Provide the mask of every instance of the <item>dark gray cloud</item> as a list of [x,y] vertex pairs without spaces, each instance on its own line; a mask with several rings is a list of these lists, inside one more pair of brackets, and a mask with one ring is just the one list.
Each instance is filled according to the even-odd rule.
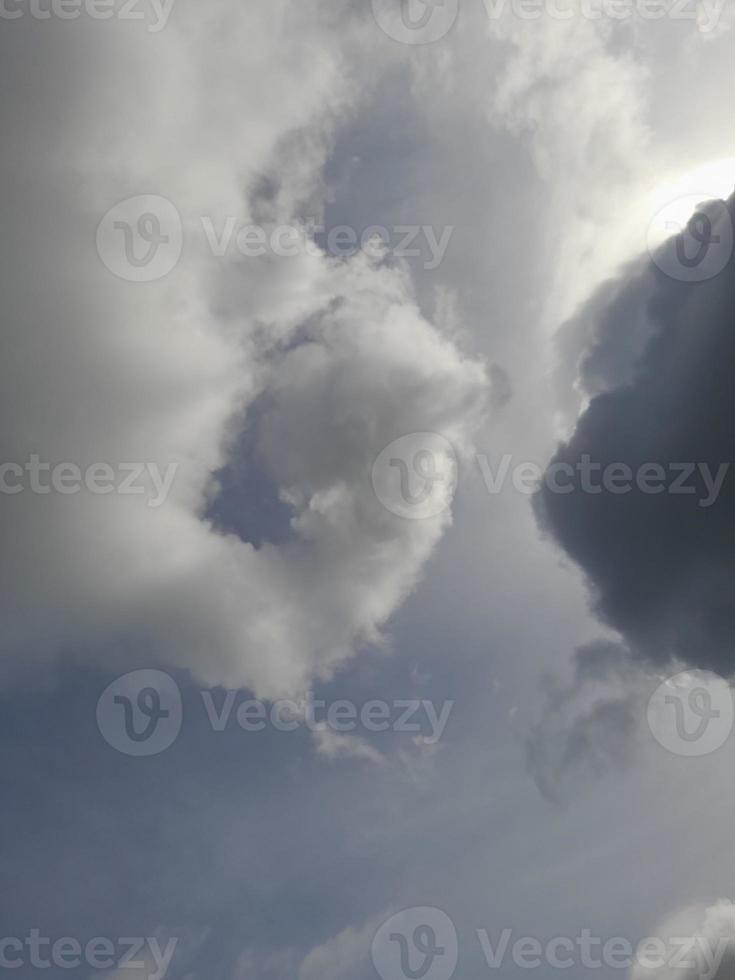
[[[727,472],[719,493],[708,494],[701,465],[713,474],[732,459],[732,421],[735,405],[732,371],[735,360],[735,266],[732,259],[720,274],[697,284],[670,279],[651,261],[629,265],[621,282],[603,285],[565,331],[566,342],[574,335],[590,338],[579,362],[582,383],[593,396],[569,440],[559,447],[551,463],[577,467],[586,454],[597,468],[597,492],[586,492],[577,473],[570,492],[557,493],[546,482],[535,500],[540,523],[587,573],[596,610],[605,622],[620,632],[638,655],[655,664],[675,659],[730,675],[735,669],[735,493],[732,474]],[[635,476],[646,463],[663,465],[667,475],[663,491],[647,493],[634,479],[629,492],[615,493],[599,488],[601,473],[612,464],[627,464]],[[672,492],[685,464],[698,466],[685,480],[691,492]],[[735,199],[728,201],[730,219],[735,211]],[[675,247],[675,239],[662,247]]]

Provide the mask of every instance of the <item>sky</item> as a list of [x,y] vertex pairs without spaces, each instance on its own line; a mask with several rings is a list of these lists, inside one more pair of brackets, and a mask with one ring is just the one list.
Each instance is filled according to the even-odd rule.
[[0,977],[96,980],[542,980],[731,980],[735,977],[734,714],[730,683],[735,673],[735,491],[731,472],[735,295],[735,139],[729,122],[735,19],[726,0],[0,0],[1,240],[0,524],[3,546],[0,631],[1,875]]

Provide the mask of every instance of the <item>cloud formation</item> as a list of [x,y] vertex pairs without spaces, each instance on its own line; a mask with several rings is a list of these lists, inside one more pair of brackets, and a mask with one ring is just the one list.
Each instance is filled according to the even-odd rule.
[[[361,644],[380,643],[382,626],[414,586],[451,515],[418,522],[401,520],[383,508],[370,486],[370,465],[390,441],[417,430],[438,430],[461,454],[481,416],[486,373],[419,313],[406,269],[376,256],[337,261],[313,248],[288,260],[212,254],[203,226],[220,230],[228,220],[299,223],[302,211],[323,199],[321,172],[337,120],[355,100],[342,63],[357,25],[335,5],[246,7],[216,0],[205,9],[189,5],[175,9],[165,31],[151,34],[135,21],[103,34],[99,22],[79,23],[73,35],[49,23],[44,85],[31,85],[25,113],[9,108],[6,132],[12,150],[1,174],[10,198],[3,272],[9,354],[3,363],[0,401],[5,421],[1,459],[23,461],[31,453],[80,466],[129,460],[178,466],[166,504],[151,510],[144,495],[23,493],[4,498],[3,652],[6,672],[65,653],[107,658],[121,667],[153,659],[187,668],[206,684],[248,685],[266,697],[302,689],[313,676],[326,676]],[[143,194],[164,194],[182,220],[183,256],[168,275],[151,282],[124,281],[95,255],[95,228],[117,202]],[[258,448],[276,495],[291,517],[288,541],[256,546],[216,524],[217,473],[228,461],[258,399]],[[24,71],[21,54],[30,42],[22,23],[2,45],[4,72]],[[35,152],[41,140],[55,147],[52,160]],[[91,90],[87,71],[104,60]]]
[[698,903],[683,907],[675,913],[655,931],[654,935],[666,945],[665,965],[648,966],[644,963],[637,963],[630,974],[632,980],[729,980],[735,973],[735,906],[731,900],[722,898],[710,904]]
[[631,665],[629,651],[610,641],[599,641],[577,649],[573,659],[571,681],[562,687],[549,678],[545,686],[546,701],[543,716],[533,727],[526,741],[526,759],[529,772],[543,796],[554,802],[562,802],[568,791],[576,782],[601,777],[618,769],[630,761],[634,736],[640,723],[644,693],[641,672]]
[[[735,265],[731,260],[721,273],[701,282],[682,282],[668,276],[655,263],[642,260],[629,266],[619,283],[604,285],[577,314],[565,336],[587,336],[580,358],[580,384],[590,399],[570,439],[558,449],[551,463],[576,466],[586,454],[595,465],[625,464],[636,472],[646,466],[674,468],[682,479],[680,491],[636,485],[623,494],[600,489],[588,493],[577,482],[569,493],[557,493],[544,484],[535,501],[540,523],[583,569],[590,585],[595,610],[606,623],[622,634],[634,654],[653,664],[677,661],[730,676],[735,668],[735,617],[733,525],[735,490],[727,468],[732,455],[730,424],[735,408],[731,371],[735,350],[732,320],[735,307]],[[706,472],[721,474],[719,485],[708,490]],[[735,203],[731,198],[727,220],[732,221]],[[676,241],[661,246],[671,250]]]

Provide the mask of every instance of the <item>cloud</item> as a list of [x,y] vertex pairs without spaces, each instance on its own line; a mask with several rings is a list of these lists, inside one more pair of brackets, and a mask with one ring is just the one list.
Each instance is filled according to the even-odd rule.
[[[628,493],[586,492],[578,481],[570,493],[556,493],[546,484],[535,499],[541,525],[582,568],[588,579],[595,610],[604,622],[622,634],[633,655],[652,665],[674,662],[732,675],[735,644],[735,555],[732,536],[734,497],[732,477],[724,468],[724,483],[710,493],[702,467],[715,474],[732,459],[731,422],[735,409],[731,370],[735,354],[732,320],[735,307],[735,265],[731,260],[721,273],[699,283],[672,279],[648,261],[630,264],[620,282],[603,286],[575,316],[576,326],[567,329],[567,336],[587,334],[580,356],[580,384],[590,400],[569,440],[559,447],[551,463],[576,466],[586,453],[597,466],[623,462],[636,472],[647,463],[690,468],[688,492],[673,492],[673,483],[653,494],[636,483]],[[656,257],[663,266],[676,241],[667,242]],[[730,200],[728,220],[732,220],[735,202]]]
[[542,719],[534,725],[526,741],[527,767],[539,790],[547,799],[559,803],[582,782],[616,771],[630,761],[636,733],[643,715],[644,694],[643,673],[631,663],[629,651],[612,641],[599,641],[580,648],[574,654],[572,679],[563,687],[549,677],[545,685],[545,705]]
[[370,975],[373,971],[369,959],[372,940],[381,923],[391,914],[389,910],[359,926],[350,926],[321,945],[311,950],[301,962],[298,972],[298,980],[351,980]]
[[[271,952],[261,952],[250,948],[240,955],[232,972],[230,980],[254,980],[255,976],[264,980],[278,980],[282,977],[293,973],[298,963],[298,955],[288,949]],[[203,980],[206,971],[202,971],[197,977],[201,976]]]
[[735,973],[735,905],[730,899],[720,899],[709,905],[699,903],[684,907],[674,914],[654,931],[653,936],[663,941],[665,952],[656,958],[655,965],[637,962],[631,970],[630,980],[729,980]]
[[337,733],[327,727],[326,723],[316,726],[314,734],[318,753],[329,759],[356,759],[369,761],[377,765],[383,764],[385,760],[379,751],[372,746],[362,737]]
[[[303,211],[323,199],[322,170],[338,119],[354,101],[341,61],[354,29],[346,12],[278,3],[266,9],[217,1],[204,7],[181,4],[158,35],[132,22],[103,34],[98,22],[78,23],[75,33],[48,28],[49,55],[22,114],[10,106],[5,134],[14,147],[0,175],[11,202],[5,230],[12,247],[2,268],[10,355],[3,363],[0,402],[5,420],[1,459],[23,463],[30,454],[83,466],[136,460],[177,465],[176,479],[164,507],[148,508],[146,495],[4,496],[3,648],[5,673],[73,651],[77,657],[106,657],[119,668],[157,660],[190,669],[203,683],[248,686],[267,697],[302,689],[313,676],[326,676],[359,645],[381,642],[382,626],[415,586],[450,517],[448,512],[427,521],[404,521],[383,509],[370,486],[370,465],[392,439],[427,428],[443,433],[461,454],[481,417],[486,374],[420,313],[405,268],[363,256],[341,263],[313,249],[292,258],[215,256],[207,244],[202,219],[219,231],[232,216],[242,226],[257,220],[297,224]],[[141,193],[165,196],[181,216],[184,245],[180,262],[162,279],[142,283],[116,278],[94,252],[95,229],[107,209]],[[253,544],[219,528],[211,512],[219,491],[216,474],[231,460],[240,427],[254,425],[256,401],[259,457],[290,518],[288,541]],[[3,71],[22,70],[17,59],[32,39],[20,21]],[[35,152],[40,144],[54,146],[53,157]],[[104,62],[90,88],[88,69]]]

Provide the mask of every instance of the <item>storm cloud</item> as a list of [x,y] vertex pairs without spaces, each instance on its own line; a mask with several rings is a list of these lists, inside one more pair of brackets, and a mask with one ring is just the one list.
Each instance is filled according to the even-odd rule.
[[[731,676],[735,668],[735,485],[727,466],[732,456],[732,424],[735,402],[731,373],[735,357],[735,265],[731,258],[719,273],[696,283],[672,277],[669,262],[678,243],[675,237],[650,258],[629,264],[620,280],[602,285],[561,333],[567,356],[580,339],[579,382],[589,401],[568,441],[559,446],[547,472],[578,474],[585,458],[596,474],[596,483],[572,479],[561,493],[546,480],[534,501],[540,524],[584,570],[590,586],[594,608],[605,623],[621,633],[635,654],[653,665],[675,660]],[[734,198],[726,205],[707,204],[715,235],[726,236],[735,208]],[[615,467],[618,474],[633,474],[627,490],[614,481],[602,486],[601,476]],[[719,474],[717,487],[711,481],[712,474]]]

